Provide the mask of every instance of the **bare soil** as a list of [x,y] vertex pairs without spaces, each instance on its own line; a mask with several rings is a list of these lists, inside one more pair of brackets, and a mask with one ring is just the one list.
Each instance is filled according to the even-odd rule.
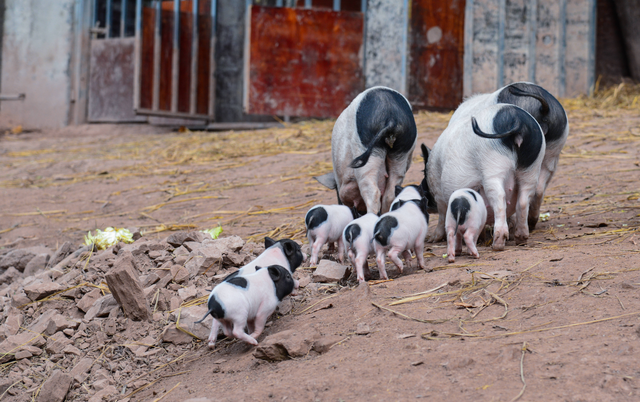
[[[464,254],[449,265],[442,257],[446,243],[425,244],[429,273],[415,269],[415,261],[402,276],[389,265],[392,281],[357,287],[354,276],[342,284],[306,288],[290,314],[275,317],[260,340],[278,331],[315,326],[322,334],[339,336],[343,340],[322,355],[312,352],[305,357],[272,364],[253,357],[254,348],[239,342],[220,341],[214,350],[196,341],[185,353],[158,354],[164,363],[183,356],[146,379],[161,379],[130,397],[132,401],[181,401],[201,396],[217,400],[306,400],[323,401],[420,399],[466,401],[556,400],[569,401],[637,401],[640,397],[640,184],[640,113],[636,110],[568,108],[571,133],[560,160],[560,167],[547,192],[542,210],[551,214],[548,222],[540,222],[525,247],[516,247],[512,241],[502,253],[481,244],[479,261]],[[171,132],[147,126],[85,126],[0,137],[0,247],[17,248],[42,244],[54,249],[68,239],[80,244],[86,231],[109,226],[139,227],[150,237],[166,237],[172,229],[224,227],[224,235],[236,234],[259,242],[265,234],[305,241],[302,218],[309,207],[317,203],[334,203],[336,194],[321,187],[311,177],[331,170],[330,139],[331,121],[298,123],[282,129],[237,133],[211,133]],[[416,115],[420,141],[431,147],[446,125],[449,114],[421,113]],[[418,183],[422,178],[422,160],[416,153],[405,183]],[[417,301],[390,305],[410,295],[435,289]],[[367,335],[355,334],[359,323],[370,327]]]

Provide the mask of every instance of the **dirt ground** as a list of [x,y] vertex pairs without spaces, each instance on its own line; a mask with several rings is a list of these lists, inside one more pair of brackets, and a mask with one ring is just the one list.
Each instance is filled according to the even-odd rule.
[[[213,351],[201,343],[158,373],[161,379],[131,397],[132,401],[180,401],[201,396],[219,400],[325,401],[418,399],[468,401],[554,400],[569,401],[635,401],[640,399],[640,207],[640,108],[586,107],[578,102],[566,101],[571,130],[557,173],[547,191],[542,210],[551,214],[548,222],[540,222],[525,247],[516,247],[511,240],[503,253],[481,244],[479,261],[464,254],[449,265],[442,257],[447,243],[425,244],[429,274],[415,269],[416,262],[402,275],[388,266],[393,281],[358,287],[353,275],[346,283],[303,292],[304,300],[296,303],[291,313],[273,320],[262,337],[287,329],[314,327],[324,334],[343,338],[326,353],[271,364],[253,357],[254,348],[238,342],[221,341]],[[330,137],[333,121],[312,121],[264,131],[212,133],[173,132],[143,125],[97,125],[0,136],[0,247],[18,248],[42,244],[54,249],[68,239],[80,244],[86,231],[109,226],[141,228],[145,236],[164,237],[176,229],[224,227],[224,235],[236,234],[260,242],[266,233],[277,238],[291,237],[304,243],[303,214],[315,203],[334,203],[336,194],[321,187],[311,177],[331,170]],[[445,127],[450,114],[417,113],[419,141],[431,147]],[[405,183],[420,182],[422,161],[416,152]],[[404,300],[420,292],[416,301]]]

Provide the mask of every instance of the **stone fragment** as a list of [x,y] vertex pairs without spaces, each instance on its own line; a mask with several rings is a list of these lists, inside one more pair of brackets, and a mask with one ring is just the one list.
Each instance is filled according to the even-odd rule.
[[233,252],[230,252],[224,256],[223,262],[228,265],[237,266],[242,266],[246,256],[245,254],[241,254]]
[[35,402],[60,402],[64,401],[72,381],[72,377],[68,374],[66,374],[59,370],[54,370],[51,376],[43,385]]
[[21,350],[17,352],[16,352],[14,357],[16,361],[17,360],[21,360],[26,358],[30,358],[34,355],[32,353],[26,350]]
[[74,342],[69,339],[61,332],[59,332],[47,339],[46,344],[45,350],[51,355],[56,354],[61,354],[67,345],[68,345]]
[[356,335],[366,335],[370,333],[370,328],[368,324],[361,322],[357,324]]
[[17,334],[24,321],[24,317],[23,314],[14,311],[9,314],[3,326],[5,331],[6,335],[9,336]]
[[20,349],[20,350],[24,350],[29,352],[34,356],[38,356],[42,354],[42,349],[38,347],[29,345],[23,345]]
[[45,330],[46,335],[52,335],[57,332],[62,331],[69,328],[77,328],[79,322],[69,320],[62,315],[58,314],[52,317],[49,321]]
[[175,310],[179,308],[182,302],[181,298],[177,296],[173,296],[170,300],[170,310]]
[[[207,340],[210,333],[210,330],[213,317],[207,314],[208,313],[208,309],[206,305],[200,305],[198,306],[193,306],[181,309],[172,313],[170,319],[177,319],[179,313],[179,323],[180,327],[190,332],[201,340]],[[198,321],[204,317],[206,318],[200,323],[194,323]]]
[[132,260],[125,255],[125,258],[120,258],[114,263],[114,267],[105,277],[109,288],[111,292],[127,317],[134,320],[148,320],[150,317],[150,313],[143,289],[134,270]]
[[47,283],[36,283],[25,287],[24,291],[29,299],[33,301],[40,300],[64,289],[62,285],[54,282]]
[[45,345],[45,341],[43,337],[31,332],[25,331],[25,332],[10,336],[0,343],[0,363],[4,363],[13,360],[15,352],[21,349],[27,349],[24,347],[28,345],[38,347]]
[[116,322],[113,318],[109,318],[104,321],[103,326],[104,331],[107,335],[112,336],[117,332],[117,329]]
[[33,333],[44,333],[44,332],[49,324],[50,319],[59,314],[58,310],[54,309],[46,311],[39,317],[29,325],[28,329]]
[[310,351],[313,346],[314,342],[320,338],[320,332],[311,327],[292,330],[286,330],[266,337],[259,345],[254,353],[256,358],[272,361],[278,361],[287,359],[291,357],[299,357],[304,356]]
[[169,236],[165,241],[174,247],[178,247],[182,246],[186,242],[196,242],[200,243],[206,239],[207,237],[210,238],[210,236],[205,237],[204,233],[197,231],[190,232],[176,232]]
[[24,277],[32,275],[44,269],[50,259],[50,254],[42,253],[37,255],[29,261],[25,267],[24,272]]
[[15,307],[20,307],[29,303],[31,303],[31,301],[26,295],[23,291],[18,291],[11,296],[11,305]]
[[163,342],[167,342],[172,343],[178,345],[184,344],[188,344],[192,342],[194,338],[182,331],[176,328],[175,324],[171,324],[165,328],[162,333],[161,337]]
[[312,278],[311,275],[304,273],[299,273],[299,270],[294,273],[297,274],[298,278],[299,286],[300,288],[304,288],[310,283]]
[[278,305],[275,312],[283,316],[290,313],[292,311],[293,307],[293,303],[292,299],[290,297],[286,298]]
[[323,259],[319,263],[316,269],[313,274],[313,280],[316,282],[326,283],[333,282],[337,282],[343,279],[346,279],[350,274],[350,270],[345,266],[335,262],[329,260]]
[[102,295],[102,293],[100,289],[95,288],[89,292],[82,297],[77,303],[77,307],[81,310],[86,313]]
[[156,283],[160,280],[160,277],[154,272],[153,272],[146,276],[145,277],[143,281],[142,279],[142,286],[145,288],[155,284]]
[[182,288],[178,290],[178,294],[182,301],[183,302],[187,302],[196,298],[197,296],[197,290],[195,286],[196,285],[193,285],[186,288]]
[[0,284],[6,283],[9,284],[13,283],[23,276],[23,274],[12,266],[10,266],[5,272],[0,275]]
[[83,354],[79,349],[74,346],[70,344],[69,344],[63,349],[63,353],[68,354],[72,354],[78,356],[82,356]]
[[70,372],[70,375],[79,383],[84,382],[88,376],[88,372],[93,365],[94,359],[88,358],[83,358],[76,364]]
[[56,265],[69,255],[75,250],[75,245],[71,242],[67,241],[53,254],[48,263],[48,265],[52,267]]
[[4,271],[10,267],[13,267],[20,272],[23,272],[26,266],[30,260],[36,256],[35,252],[25,249],[18,249],[10,252],[3,256],[0,260],[0,271]]
[[108,294],[98,299],[93,305],[86,313],[84,318],[88,321],[92,320],[96,317],[104,317],[108,315],[113,309],[118,307],[118,303],[112,294]]
[[188,281],[190,274],[189,270],[183,266],[177,265],[173,265],[170,270],[171,276],[172,277],[174,282],[179,283],[183,283],[187,281]]

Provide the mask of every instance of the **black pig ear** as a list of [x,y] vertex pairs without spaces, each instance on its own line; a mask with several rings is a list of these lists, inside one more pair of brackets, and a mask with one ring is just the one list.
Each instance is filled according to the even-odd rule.
[[256,266],[255,269],[255,271],[257,271],[263,268],[264,267]]
[[284,251],[286,256],[290,256],[294,254],[295,251],[293,246],[289,241],[283,243],[283,245]]
[[268,268],[269,274],[271,278],[274,282],[275,283],[279,281],[281,276],[280,272],[277,268],[276,266],[269,266]]
[[265,248],[268,248],[272,246],[276,243],[276,241],[269,237],[265,237]]

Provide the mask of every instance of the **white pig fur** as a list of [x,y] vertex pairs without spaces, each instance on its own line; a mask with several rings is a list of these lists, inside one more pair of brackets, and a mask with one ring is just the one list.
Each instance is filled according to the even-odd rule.
[[[502,251],[509,236],[507,217],[516,212],[516,222],[515,239],[518,244],[526,243],[529,233],[527,221],[530,201],[535,194],[545,150],[545,141],[539,124],[528,112],[516,106],[507,104],[498,104],[474,111],[473,116],[460,117],[452,121],[438,139],[432,151],[428,156],[427,174],[428,190],[435,201],[439,215],[438,225],[430,241],[443,240],[445,233],[445,224],[448,201],[454,191],[461,188],[470,188],[476,190],[483,196],[488,209],[488,223],[494,223],[493,249]],[[504,138],[483,138],[478,134],[504,136]]]
[[395,187],[401,184],[410,165],[412,154],[416,144],[417,132],[410,104],[400,93],[389,88],[379,86],[368,89],[358,95],[337,119],[332,132],[332,150],[333,172],[315,178],[322,184],[337,191],[339,203],[370,213],[382,213],[387,212],[394,197]]
[[368,256],[375,253],[375,249],[372,241],[373,237],[374,227],[379,217],[375,214],[369,213],[353,221],[346,226],[343,232],[343,240],[350,260],[352,265],[356,269],[358,281],[362,284],[369,275],[369,269],[367,261]]
[[311,208],[307,213],[305,217],[305,222],[307,230],[307,235],[311,250],[310,265],[316,265],[318,261],[318,255],[324,244],[338,242],[338,258],[340,262],[344,262],[344,245],[342,235],[344,229],[354,218],[352,210],[348,207],[343,205],[318,205]]
[[481,195],[475,191],[467,188],[457,190],[451,194],[449,201],[446,219],[447,244],[448,262],[453,263],[456,255],[460,255],[462,250],[462,239],[466,243],[469,254],[479,259],[479,254],[477,250],[476,245],[479,235],[483,231],[486,222],[487,212],[485,204]]

